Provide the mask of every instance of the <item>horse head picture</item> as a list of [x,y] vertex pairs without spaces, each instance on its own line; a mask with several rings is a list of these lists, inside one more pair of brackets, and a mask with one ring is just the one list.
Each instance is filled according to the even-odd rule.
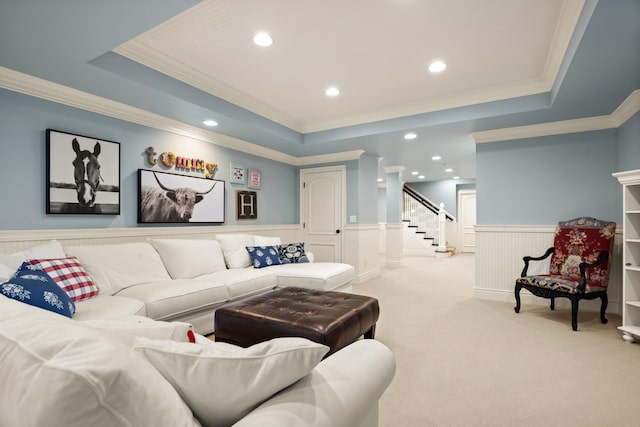
[[47,214],[91,214],[118,215],[120,211],[120,143],[97,138],[47,129]]
[[101,149],[100,143],[96,142],[92,152],[85,150],[81,150],[78,141],[75,137],[72,142],[72,147],[77,156],[72,163],[74,167],[74,177],[76,186],[77,198],[79,204],[83,207],[94,207],[96,196],[101,179],[100,170],[100,164],[98,159]]

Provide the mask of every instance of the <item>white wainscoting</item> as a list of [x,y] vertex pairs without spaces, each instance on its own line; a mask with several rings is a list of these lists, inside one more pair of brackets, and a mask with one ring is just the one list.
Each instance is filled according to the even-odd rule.
[[[515,303],[514,290],[515,281],[520,275],[524,265],[522,258],[526,256],[542,256],[547,249],[553,245],[555,226],[507,226],[477,225],[475,229],[476,235],[476,280],[474,294],[477,298],[503,301]],[[621,314],[622,286],[621,274],[622,268],[622,230],[618,229],[615,237],[610,280],[608,291],[608,313]],[[522,303],[525,308],[527,304],[549,305],[549,300],[534,296],[524,289],[521,292]],[[600,307],[600,299],[589,301],[580,301],[580,307],[589,310],[598,311]],[[556,300],[556,307],[570,307],[569,299],[560,298]]]
[[214,239],[216,234],[235,233],[257,234],[267,236],[279,236],[283,243],[298,242],[301,238],[301,228],[299,224],[286,224],[282,225],[263,225],[199,226],[165,227],[142,227],[91,229],[28,230],[0,231],[0,254],[8,254],[24,250],[36,245],[44,243],[54,239],[59,241],[63,246],[112,244],[144,241],[151,238]]
[[380,275],[380,262],[379,245],[380,233],[378,224],[365,225],[350,224],[343,227],[343,262],[354,266],[356,276],[353,283],[362,283],[372,278]]

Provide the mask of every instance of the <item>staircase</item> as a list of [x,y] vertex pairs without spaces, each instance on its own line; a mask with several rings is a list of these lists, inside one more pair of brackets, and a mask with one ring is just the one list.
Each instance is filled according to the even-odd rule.
[[[405,225],[404,240],[404,252],[408,254],[436,256],[443,253],[445,247],[448,257],[454,250],[454,248],[448,248],[446,244],[446,236],[442,246],[439,240],[444,234],[444,230],[440,231],[440,222],[439,215],[440,207],[426,198],[409,186],[405,184],[403,187],[403,213],[402,220]],[[453,222],[454,218],[444,210],[444,221],[449,222]]]

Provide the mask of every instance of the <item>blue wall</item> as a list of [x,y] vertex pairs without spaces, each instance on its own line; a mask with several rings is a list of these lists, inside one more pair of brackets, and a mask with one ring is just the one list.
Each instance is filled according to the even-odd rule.
[[[377,184],[378,161],[376,156],[364,153],[360,158],[358,164],[358,199],[359,215],[356,221],[361,224],[377,224],[378,220],[378,210],[373,208],[377,205],[377,195],[378,193]],[[346,222],[350,222],[349,217]]]
[[[171,151],[178,155],[197,157],[220,165],[214,177],[225,181],[226,197],[225,224],[294,224],[299,222],[298,172],[296,167],[192,139],[130,123],[5,90],[0,90],[0,146],[3,160],[0,175],[4,204],[0,218],[0,229],[9,230],[34,229],[127,227],[141,226],[137,223],[137,172],[139,168],[150,169],[143,154],[147,146],[153,146],[156,152]],[[120,142],[121,146],[121,214],[117,216],[99,215],[45,215],[46,179],[46,128]],[[248,168],[258,168],[262,174],[261,188],[258,192],[258,220],[236,221],[234,197],[236,190],[246,189],[246,185],[229,185],[229,162],[241,163]],[[183,174],[194,176],[204,176],[197,172]],[[163,170],[155,165],[154,170]]]
[[618,141],[618,155],[619,171],[635,170],[640,169],[640,113],[636,113],[635,116],[630,119],[619,128]]
[[477,175],[476,181],[477,195],[477,223],[499,225],[552,225],[563,219],[568,219],[580,216],[590,216],[605,220],[613,220],[620,224],[622,217],[619,183],[611,174],[618,170],[617,130],[599,131],[479,144],[476,149]]

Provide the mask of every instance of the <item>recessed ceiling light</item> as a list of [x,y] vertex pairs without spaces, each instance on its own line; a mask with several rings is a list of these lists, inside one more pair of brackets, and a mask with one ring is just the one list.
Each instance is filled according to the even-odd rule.
[[441,72],[445,70],[447,66],[443,61],[437,60],[430,64],[428,68],[431,73],[437,73]]
[[378,181],[379,182],[383,182],[383,179],[382,178],[378,178],[377,182]]
[[454,176],[453,179],[456,180],[460,179],[460,177],[458,176]]
[[340,92],[338,88],[336,87],[328,87],[325,92],[327,96],[334,97],[340,94]]
[[453,172],[453,169],[449,168],[445,169],[445,172],[449,172],[447,173]]
[[417,136],[417,134],[413,133],[408,133],[404,135],[404,139],[411,140],[415,139]]
[[264,47],[270,46],[273,42],[273,40],[269,34],[265,32],[259,32],[253,37],[253,41],[255,44],[259,46]]
[[418,171],[414,171],[410,173],[413,175],[417,175],[420,173]]
[[424,175],[421,175],[417,178],[422,179],[426,178],[425,177]]
[[204,121],[203,120],[203,124],[207,126],[214,127],[218,125],[219,124],[215,121],[211,119],[208,119]]
[[436,155],[432,157],[432,160],[437,161],[437,160],[441,160],[442,157],[438,155]]

